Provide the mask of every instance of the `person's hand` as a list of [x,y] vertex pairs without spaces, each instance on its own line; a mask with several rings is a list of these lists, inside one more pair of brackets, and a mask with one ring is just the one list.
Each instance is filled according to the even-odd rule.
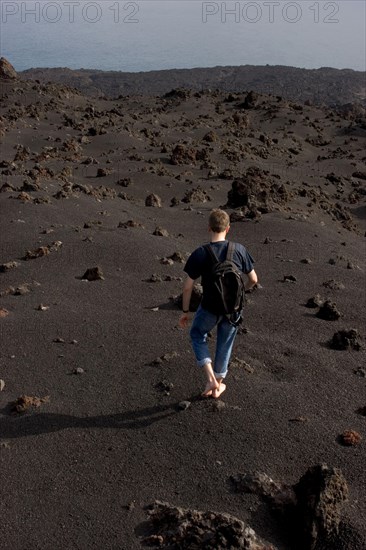
[[188,313],[182,313],[180,318],[179,321],[179,327],[183,329],[187,327],[191,319],[191,315],[190,312],[186,312]]

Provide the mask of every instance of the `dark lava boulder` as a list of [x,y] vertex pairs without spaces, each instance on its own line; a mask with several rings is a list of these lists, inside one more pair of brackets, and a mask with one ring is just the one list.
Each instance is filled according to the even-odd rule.
[[339,312],[335,303],[330,301],[331,300],[326,300],[323,305],[319,308],[319,310],[316,314],[317,317],[326,320],[332,321],[337,320],[341,317],[341,313]]
[[3,57],[1,57],[0,60],[0,79],[9,80],[14,80],[18,78],[18,77],[17,73],[12,65]]
[[162,202],[160,197],[158,195],[154,194],[151,194],[147,196],[145,200],[145,206],[150,207],[159,207],[159,209],[162,205]]
[[343,350],[347,350],[352,349],[358,351],[361,349],[360,335],[356,329],[351,329],[349,330],[341,330],[335,333],[332,338],[329,344],[332,349]]
[[286,188],[283,184],[274,181],[269,177],[268,172],[252,166],[248,168],[243,177],[235,179],[232,184],[232,188],[228,193],[227,207],[232,208],[247,208],[251,210],[256,209],[263,213],[270,212],[273,208],[273,204],[285,204],[289,199],[289,194]]
[[301,523],[299,527],[303,542],[303,548],[311,550],[315,548],[318,542],[323,542],[338,536],[341,517],[341,510],[343,506],[348,499],[348,487],[345,479],[339,469],[329,467],[324,464],[320,465],[316,465],[309,469],[294,487],[294,489],[297,499],[297,513],[298,518]]
[[233,549],[252,550],[275,550],[274,546],[267,543],[258,537],[253,529],[237,518],[228,514],[209,511],[205,512],[189,509],[180,508],[163,502],[155,501],[149,508],[149,528],[150,534],[142,540],[142,544],[158,548],[188,550],[198,549],[215,550]]

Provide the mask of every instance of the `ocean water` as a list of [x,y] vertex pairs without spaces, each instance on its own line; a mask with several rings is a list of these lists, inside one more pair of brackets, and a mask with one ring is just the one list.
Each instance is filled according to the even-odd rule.
[[73,69],[88,68],[134,72],[175,68],[208,67],[230,65],[283,65],[307,68],[331,67],[365,70],[366,9],[364,0],[313,1],[301,0],[296,2],[278,1],[219,1],[203,2],[199,0],[147,0],[125,1],[116,0],[80,1],[2,1],[0,5],[1,13],[1,55],[7,58],[18,71],[33,67],[68,67]]

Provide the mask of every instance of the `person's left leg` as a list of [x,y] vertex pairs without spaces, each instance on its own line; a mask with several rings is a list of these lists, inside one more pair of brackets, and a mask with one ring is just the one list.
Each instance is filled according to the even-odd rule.
[[213,391],[213,397],[217,398],[226,390],[226,386],[223,381],[227,375],[229,363],[233,346],[237,332],[237,327],[233,326],[227,319],[226,317],[222,317],[217,326],[217,338],[215,359],[214,366],[214,374],[220,387]]
[[219,317],[211,313],[199,306],[195,316],[190,330],[190,334],[193,350],[195,354],[198,365],[203,368],[206,377],[207,383],[202,395],[206,397],[212,394],[213,390],[219,389],[219,385],[213,372],[212,363],[207,343],[207,338],[208,334],[215,326]]

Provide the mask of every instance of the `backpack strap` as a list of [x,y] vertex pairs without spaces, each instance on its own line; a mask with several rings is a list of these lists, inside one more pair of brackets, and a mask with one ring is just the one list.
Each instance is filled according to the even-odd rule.
[[231,241],[229,241],[228,246],[226,258],[226,260],[231,261],[233,261],[233,257],[235,248],[235,244]]
[[219,263],[219,260],[215,252],[211,246],[209,245],[211,244],[206,244],[205,246],[204,244],[204,249],[208,252],[214,264]]

